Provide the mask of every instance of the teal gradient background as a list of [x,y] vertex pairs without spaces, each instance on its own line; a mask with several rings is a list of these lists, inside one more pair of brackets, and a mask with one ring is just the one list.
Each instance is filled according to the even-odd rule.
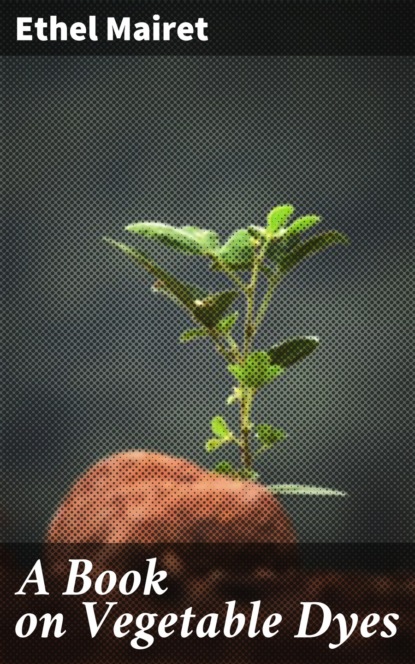
[[[118,450],[142,447],[186,456],[206,465],[214,462],[203,450],[212,414],[228,412],[225,404],[232,378],[204,340],[185,348],[177,340],[188,321],[168,302],[150,292],[151,282],[100,241],[104,234],[130,241],[122,227],[136,220],[147,219],[212,227],[224,237],[237,226],[262,222],[271,206],[292,201],[299,213],[320,212],[325,229],[336,228],[351,236],[351,247],[334,249],[304,265],[285,282],[276,299],[260,341],[265,347],[292,335],[319,335],[321,350],[267,390],[256,416],[286,429],[290,435],[279,451],[262,461],[263,481],[317,484],[347,490],[348,499],[294,498],[285,501],[302,541],[411,541],[413,537],[413,404],[411,394],[413,282],[413,73],[409,57],[286,57],[8,58],[3,61],[5,81],[5,231],[4,235],[5,353],[2,479],[6,540],[39,541],[56,506],[76,477],[96,459]],[[185,259],[156,248],[153,254],[176,274],[211,288],[224,283],[196,258]]]

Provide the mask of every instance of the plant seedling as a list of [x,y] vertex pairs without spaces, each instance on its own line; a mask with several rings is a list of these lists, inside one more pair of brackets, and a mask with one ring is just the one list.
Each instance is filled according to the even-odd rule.
[[[180,340],[184,344],[206,338],[210,340],[227,365],[228,370],[235,380],[235,386],[226,403],[236,405],[239,409],[238,425],[232,430],[222,415],[216,415],[211,422],[212,437],[204,444],[208,454],[214,454],[230,445],[238,447],[240,462],[237,467],[224,459],[216,465],[215,472],[236,478],[257,480],[259,476],[256,467],[257,458],[277,447],[287,437],[284,431],[270,423],[253,423],[252,412],[254,402],[263,391],[294,365],[298,364],[317,349],[320,341],[315,337],[300,337],[286,340],[265,350],[255,350],[254,342],[263,323],[276,290],[286,276],[304,260],[332,246],[349,243],[344,234],[333,230],[309,236],[303,235],[320,223],[320,216],[308,215],[293,220],[294,210],[293,205],[280,205],[270,210],[264,227],[253,225],[245,229],[237,229],[222,245],[216,232],[191,226],[178,227],[156,222],[138,222],[127,226],[126,231],[151,239],[184,254],[197,255],[206,260],[211,268],[224,274],[232,284],[232,289],[210,294],[197,287],[178,280],[142,251],[112,239],[104,238],[108,243],[122,252],[137,265],[155,278],[153,289],[166,295],[187,313],[194,325],[181,333]],[[288,484],[267,487],[274,493],[293,495],[346,495],[340,491],[318,487]],[[266,282],[265,294],[261,295],[259,287],[262,280]],[[241,300],[243,314],[233,306]],[[240,335],[236,335],[237,323],[241,323]]]

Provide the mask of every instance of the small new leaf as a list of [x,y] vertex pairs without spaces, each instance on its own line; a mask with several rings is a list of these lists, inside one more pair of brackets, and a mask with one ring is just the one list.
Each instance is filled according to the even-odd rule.
[[343,497],[347,495],[345,492],[327,488],[304,485],[283,484],[279,485],[272,485],[267,487],[271,492],[280,495],[313,496],[332,496]]
[[257,426],[257,436],[263,447],[268,448],[272,447],[274,444],[283,440],[286,438],[286,434],[282,429],[278,429],[268,424],[262,424]]
[[209,453],[211,453],[215,451],[221,447],[224,443],[224,441],[220,439],[216,438],[213,438],[208,440],[205,444],[205,450]]
[[235,311],[224,318],[220,320],[216,327],[217,331],[221,332],[222,334],[226,335],[231,331],[233,327],[236,323],[239,317],[239,312]]
[[273,208],[267,216],[267,230],[269,231],[270,235],[274,235],[280,228],[284,227],[288,220],[294,212],[294,207],[291,205],[284,205]]
[[232,364],[228,366],[228,369],[241,384],[247,387],[258,389],[271,381],[283,372],[283,368],[277,365],[271,366],[271,361],[269,355],[266,351],[257,351],[250,354],[243,365]]
[[317,337],[301,337],[298,338],[287,340],[275,347],[271,348],[268,352],[270,359],[272,365],[276,364],[284,368],[286,368],[304,359],[318,348],[319,344],[319,341]]
[[237,473],[234,467],[230,462],[226,461],[221,461],[215,466],[214,471],[216,474],[225,475],[233,477],[235,477]]
[[287,238],[294,235],[304,232],[308,230],[317,224],[321,221],[321,217],[314,215],[309,215],[296,219],[289,227],[285,229],[284,237]]
[[211,425],[212,433],[217,437],[221,439],[229,439],[232,437],[232,433],[227,424],[224,418],[220,416],[216,416],[211,420]]
[[196,339],[206,337],[208,336],[208,330],[201,328],[194,328],[183,331],[179,338],[181,343],[187,343]]

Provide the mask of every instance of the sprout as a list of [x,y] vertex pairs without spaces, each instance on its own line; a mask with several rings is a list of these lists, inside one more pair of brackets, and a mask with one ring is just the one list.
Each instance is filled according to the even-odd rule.
[[[217,454],[234,445],[239,451],[240,463],[236,467],[227,460],[223,460],[216,465],[216,472],[240,479],[257,480],[256,459],[263,454],[277,451],[287,435],[283,430],[271,423],[254,424],[253,407],[259,395],[272,383],[279,380],[284,373],[314,353],[320,344],[317,336],[304,336],[284,340],[265,349],[255,349],[255,340],[263,324],[277,288],[290,272],[306,259],[332,246],[349,243],[347,237],[335,230],[304,237],[306,233],[322,222],[318,215],[307,215],[293,220],[294,208],[291,204],[274,207],[267,216],[265,226],[255,225],[235,230],[222,244],[217,232],[191,226],[177,227],[157,222],[139,222],[126,226],[127,231],[153,240],[186,255],[197,255],[208,262],[211,268],[222,273],[231,282],[231,289],[212,294],[178,280],[142,251],[111,239],[105,240],[154,277],[153,291],[162,292],[186,312],[195,326],[182,332],[180,342],[187,343],[202,340],[210,341],[226,363],[227,368],[235,382],[232,393],[227,399],[227,405],[237,405],[239,409],[236,427],[231,428],[221,415],[216,415],[211,422],[213,437],[204,442],[208,454]],[[270,488],[274,493],[293,495],[344,495],[344,492],[305,485],[273,484]],[[260,298],[259,287],[262,280],[266,282],[265,294]],[[237,332],[237,321],[241,321],[239,336]],[[241,301],[241,307],[234,306]]]

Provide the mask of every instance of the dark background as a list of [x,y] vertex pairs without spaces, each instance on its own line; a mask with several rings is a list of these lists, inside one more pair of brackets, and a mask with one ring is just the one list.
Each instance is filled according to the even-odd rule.
[[[163,0],[90,0],[20,0],[12,2],[2,1],[2,19],[0,23],[0,54],[5,55],[146,55],[292,55],[413,55],[415,44],[413,25],[415,12],[412,0],[300,0]],[[56,41],[49,40],[49,28],[45,28],[44,39],[38,39],[36,30],[33,24],[32,40],[17,41],[17,17],[32,17],[34,23],[39,16],[48,21],[52,14],[69,27],[74,23],[80,21],[87,25],[91,15],[96,17],[97,41],[91,41],[88,36],[82,41],[72,40],[68,29],[68,40],[62,40],[60,30]],[[154,14],[160,15],[160,21],[190,22],[194,24],[201,16],[208,25],[206,31],[207,41],[181,41],[173,31],[170,40],[138,42],[134,38],[134,23],[144,21],[152,25]],[[107,16],[114,17],[119,26],[124,17],[131,18],[131,40],[120,39],[107,40]]]
[[[139,243],[121,230],[129,222],[144,219],[212,227],[224,236],[240,225],[263,222],[268,209],[279,203],[293,202],[299,214],[317,212],[325,217],[324,229],[335,228],[350,235],[351,247],[334,249],[302,266],[284,284],[273,305],[262,342],[268,346],[290,335],[319,335],[321,350],[269,389],[256,415],[286,429],[290,436],[276,453],[263,460],[262,481],[318,484],[347,490],[349,498],[291,498],[285,501],[303,541],[410,541],[413,537],[413,430],[411,393],[413,274],[411,270],[413,209],[412,61],[405,57],[242,57],[228,57],[8,58],[3,61],[4,83],[5,211],[4,258],[5,328],[2,477],[6,540],[39,540],[56,506],[78,474],[98,458],[118,450],[143,447],[184,455],[207,465],[214,462],[203,450],[212,414],[235,414],[224,405],[232,380],[205,340],[186,347],[176,341],[188,321],[171,303],[151,293],[151,282],[101,241],[104,234]],[[159,249],[152,253],[181,276],[206,286],[224,283],[197,259],[179,258]]]

